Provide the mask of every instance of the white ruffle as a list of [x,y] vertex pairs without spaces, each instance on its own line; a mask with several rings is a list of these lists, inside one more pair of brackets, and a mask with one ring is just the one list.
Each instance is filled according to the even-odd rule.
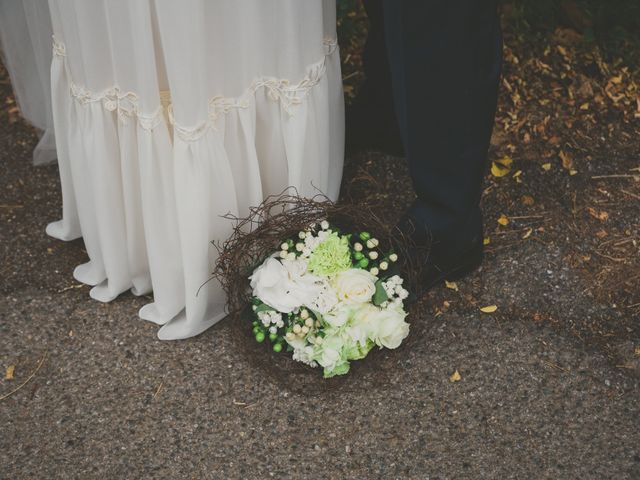
[[338,194],[343,160],[343,109],[339,58],[335,40],[325,41],[325,56],[307,68],[305,77],[298,81],[272,78],[256,78],[239,97],[215,97],[208,100],[208,116],[199,125],[180,125],[173,116],[169,92],[162,92],[155,110],[142,112],[137,92],[123,91],[117,85],[99,92],[90,91],[75,83],[66,60],[65,44],[56,40],[53,48],[52,81],[56,135],[63,199],[63,219],[47,226],[47,234],[67,241],[82,235],[90,261],[75,268],[75,279],[93,286],[90,296],[106,303],[129,289],[138,296],[154,292],[154,301],[140,309],[140,318],[164,325],[158,334],[161,339],[179,339],[199,334],[225,316],[225,299],[220,286],[209,278],[218,254],[211,242],[226,240],[233,226],[221,216],[230,213],[241,217],[267,196],[278,193],[288,186],[295,186],[302,195],[311,196],[321,191],[336,200]]

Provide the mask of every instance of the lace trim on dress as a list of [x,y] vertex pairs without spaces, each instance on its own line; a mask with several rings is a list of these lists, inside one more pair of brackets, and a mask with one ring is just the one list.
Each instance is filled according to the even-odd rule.
[[219,96],[211,98],[208,102],[208,119],[200,124],[193,127],[182,126],[176,121],[170,101],[170,93],[166,91],[160,92],[160,105],[151,113],[140,112],[138,95],[134,92],[124,91],[116,85],[101,92],[93,92],[73,82],[66,59],[66,46],[53,36],[53,55],[63,61],[70,87],[70,95],[83,106],[92,103],[101,103],[106,110],[117,113],[119,120],[126,124],[128,120],[135,117],[141,128],[151,131],[166,119],[173,127],[174,133],[187,142],[197,141],[210,129],[215,129],[218,118],[234,109],[249,108],[251,99],[261,89],[265,89],[269,98],[280,103],[284,111],[293,116],[295,106],[302,103],[312,88],[319,83],[325,74],[327,58],[337,50],[338,45],[336,39],[325,39],[323,43],[325,54],[320,61],[308,67],[305,77],[297,83],[293,84],[287,79],[281,79],[270,77],[262,77],[255,80],[243,94],[236,98]]

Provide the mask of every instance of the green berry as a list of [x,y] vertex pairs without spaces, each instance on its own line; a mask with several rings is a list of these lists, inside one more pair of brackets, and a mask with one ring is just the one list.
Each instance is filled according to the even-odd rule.
[[261,329],[259,326],[258,326],[254,326],[252,332],[253,330],[253,334],[255,335],[262,330]]
[[369,260],[366,258],[361,258],[363,259],[359,260],[358,265],[360,268],[367,268],[369,264]]
[[261,331],[255,334],[255,338],[258,343],[262,343],[265,339],[265,335],[263,331],[262,333]]
[[359,236],[361,240],[366,242],[366,241],[370,239],[371,237],[370,233],[366,232],[361,232]]
[[272,342],[274,342],[278,337],[277,333],[270,333],[269,336],[269,340]]
[[364,254],[361,252],[355,252],[353,256],[354,256],[355,259],[359,261],[360,260],[364,258]]
[[277,343],[273,345],[273,351],[277,353],[280,353],[282,351],[282,347],[283,348],[281,343]]

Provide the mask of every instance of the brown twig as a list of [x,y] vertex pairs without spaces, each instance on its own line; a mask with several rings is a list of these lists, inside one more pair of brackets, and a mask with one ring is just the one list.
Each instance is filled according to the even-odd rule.
[[625,194],[632,197],[640,200],[640,195],[634,194],[636,193],[629,192],[623,189],[620,190],[620,191]]
[[0,401],[4,400],[18,391],[22,388],[34,377],[41,367],[47,355],[47,351],[46,350],[34,371],[33,371],[25,381],[16,388],[8,393],[0,397]]
[[163,381],[162,379],[159,385],[156,390],[156,391],[153,396],[153,398],[156,398],[159,394],[162,389],[163,385]]
[[592,176],[591,178],[592,180],[605,179],[626,178],[632,178],[637,180],[640,179],[640,175],[626,174],[614,174],[610,175],[606,175]]

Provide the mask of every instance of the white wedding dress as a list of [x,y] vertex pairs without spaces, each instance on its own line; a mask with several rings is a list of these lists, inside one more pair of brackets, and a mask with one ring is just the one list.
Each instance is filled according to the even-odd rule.
[[[64,241],[83,237],[90,261],[75,268],[74,278],[93,287],[90,296],[106,303],[129,289],[138,296],[153,292],[154,300],[139,311],[140,318],[163,325],[158,334],[161,339],[180,339],[199,334],[225,316],[225,297],[218,283],[208,281],[217,257],[212,241],[223,242],[231,232],[232,222],[221,217],[228,213],[243,217],[266,197],[293,185],[305,197],[321,192],[336,200],[342,173],[344,134],[342,86],[336,37],[335,0],[49,0],[54,41],[51,74],[52,111],[63,200],[62,219],[47,226],[47,233]],[[39,2],[41,15],[46,3],[35,0],[23,0],[24,7]]]

